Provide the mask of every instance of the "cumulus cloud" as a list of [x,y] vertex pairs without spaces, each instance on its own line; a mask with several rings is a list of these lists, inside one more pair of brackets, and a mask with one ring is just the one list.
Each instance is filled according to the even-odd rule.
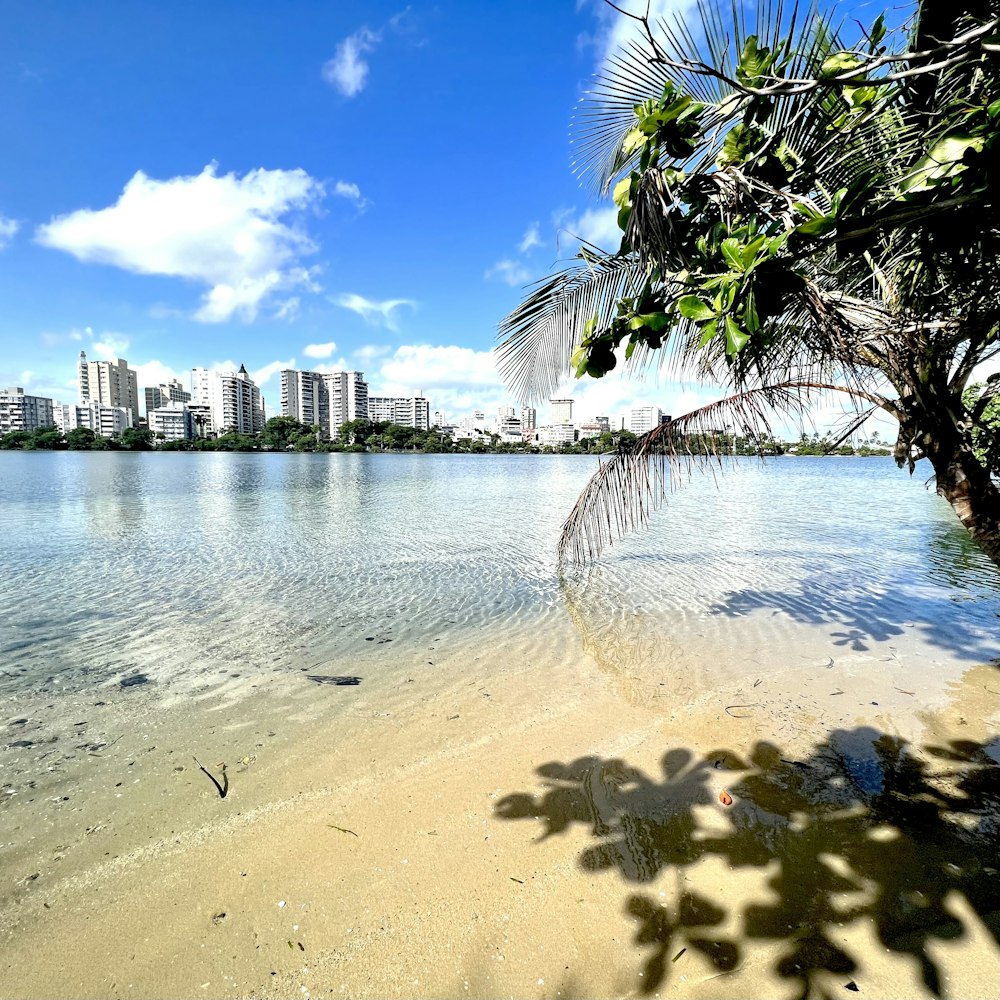
[[218,176],[212,163],[198,175],[157,180],[140,171],[133,176],[114,205],[99,210],[83,209],[58,217],[35,232],[38,243],[70,253],[80,261],[108,264],[136,273],[180,277],[210,286],[193,318],[203,322],[224,322],[237,315],[249,322],[254,319],[263,300],[275,292],[300,287],[316,292],[315,270],[304,267],[300,259],[318,249],[294,216],[319,202],[325,193],[322,185],[303,170],[256,169],[240,177],[234,173]]
[[308,357],[315,358],[328,358],[333,354],[336,349],[336,343],[332,341],[331,342],[320,344],[310,344],[303,348],[303,354]]
[[539,224],[535,221],[526,232],[521,241],[518,248],[520,253],[529,252],[532,248],[543,245],[540,237]]
[[324,64],[321,71],[323,79],[347,97],[353,97],[363,89],[367,81],[369,66],[364,56],[375,48],[376,44],[381,41],[381,33],[363,27],[339,43],[332,58]]
[[19,223],[15,220],[0,215],[0,250],[6,247],[19,229]]
[[286,319],[290,321],[297,317],[299,311],[301,300],[299,296],[294,296],[282,301],[274,314],[274,319],[279,320]]
[[484,273],[487,279],[498,278],[513,287],[523,285],[530,279],[531,274],[525,266],[516,260],[506,258],[499,261]]
[[386,355],[390,352],[390,347],[383,345],[364,345],[353,352],[353,357],[364,364],[368,364]]
[[402,298],[379,301],[368,299],[360,295],[352,293],[342,293],[337,298],[332,300],[336,305],[355,312],[367,322],[376,325],[380,324],[393,331],[398,329],[397,320],[395,314],[396,310],[404,306],[416,309],[417,303],[412,300]]
[[256,383],[258,387],[262,387],[281,371],[287,369],[294,369],[296,364],[296,359],[293,357],[285,361],[276,360],[265,365],[257,369],[250,373],[252,380]]

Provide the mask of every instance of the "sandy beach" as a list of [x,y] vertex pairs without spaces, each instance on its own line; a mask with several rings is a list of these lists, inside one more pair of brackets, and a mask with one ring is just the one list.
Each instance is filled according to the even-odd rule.
[[[1000,979],[997,852],[999,670],[995,664],[948,666],[913,633],[865,652],[837,649],[822,657],[822,634],[799,627],[770,673],[746,643],[713,688],[694,692],[666,652],[631,661],[584,637],[553,647],[521,640],[444,649],[380,685],[339,671],[168,707],[120,687],[89,709],[94,750],[80,753],[76,785],[65,800],[40,778],[29,793],[46,802],[43,822],[15,796],[6,805],[8,872],[1,924],[4,997],[312,997],[829,996],[855,990],[868,997],[988,997]],[[221,781],[225,762],[228,794],[222,799],[193,756]],[[126,717],[132,724],[117,742],[102,746]],[[7,723],[4,741],[32,725]]]

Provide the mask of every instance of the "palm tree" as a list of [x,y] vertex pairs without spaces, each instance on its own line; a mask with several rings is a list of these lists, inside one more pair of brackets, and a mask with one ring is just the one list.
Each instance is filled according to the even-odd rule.
[[[853,404],[852,417],[828,447],[835,448],[880,408],[899,422],[894,459],[912,472],[919,457],[931,461],[939,491],[990,558],[1000,566],[1000,470],[982,463],[971,443],[986,405],[966,406],[961,397],[975,371],[1000,352],[1000,219],[996,208],[1000,173],[1000,0],[979,0],[959,10],[938,0],[920,2],[895,50],[880,18],[855,41],[817,7],[786,7],[780,2],[758,4],[756,25],[748,26],[745,6],[734,4],[730,22],[708,3],[701,5],[701,42],[684,26],[635,18],[644,36],[610,57],[579,113],[577,168],[606,194],[612,190],[623,240],[615,253],[584,243],[576,260],[535,286],[521,305],[501,323],[500,366],[512,391],[522,398],[545,398],[567,374],[602,376],[623,358],[632,367],[655,360],[672,375],[717,382],[722,398],[654,429],[601,466],[565,524],[560,550],[581,559],[596,555],[617,536],[642,524],[665,495],[679,463],[698,461],[684,443],[694,434],[712,442],[715,428],[729,424],[762,451],[776,416],[802,415],[821,393],[840,392]],[[993,376],[981,397],[987,401],[1000,395],[1000,378]]]

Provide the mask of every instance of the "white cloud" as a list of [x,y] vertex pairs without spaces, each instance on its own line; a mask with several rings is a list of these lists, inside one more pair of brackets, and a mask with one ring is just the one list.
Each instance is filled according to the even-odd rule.
[[364,345],[353,352],[353,357],[365,364],[371,363],[379,358],[383,357],[390,352],[390,348],[385,345]]
[[617,223],[618,208],[612,206],[586,210],[578,217],[563,221],[563,230],[573,238],[596,246],[608,252],[614,252],[618,250],[623,235]]
[[[97,340],[92,339],[89,350],[98,355],[101,360],[112,361],[123,356],[128,349],[130,342],[127,336],[118,333],[106,332]],[[93,339],[92,331],[88,327],[87,332]]]
[[336,349],[336,343],[332,341],[331,342],[320,344],[310,344],[303,348],[303,354],[308,357],[315,358],[329,358]]
[[506,258],[499,261],[484,273],[487,279],[498,278],[513,287],[523,285],[530,279],[531,274],[525,266],[519,262],[511,259]]
[[521,241],[518,248],[520,253],[524,253],[534,248],[542,245],[542,241],[540,237],[539,224],[536,222],[529,227]]
[[19,384],[26,385],[30,383],[34,377],[35,373],[31,370],[25,370],[20,373],[19,380]]
[[344,198],[352,202],[358,210],[363,210],[367,205],[367,200],[362,195],[359,186],[355,183],[341,181],[337,181],[332,192],[336,196]]
[[0,215],[0,249],[5,248],[20,228],[19,224],[16,220],[10,219]]
[[[597,50],[601,60],[632,40],[643,42],[648,47],[641,25],[633,18],[621,14],[603,0],[591,0],[589,6],[599,22],[593,35],[585,35],[582,40],[593,45]],[[690,16],[696,9],[698,0],[618,0],[616,5],[631,14],[645,15],[648,7],[650,24],[656,32],[657,21],[664,20],[672,26],[678,16],[683,18],[688,25],[694,20]]]
[[273,361],[250,373],[252,380],[256,383],[258,387],[262,387],[281,371],[287,369],[295,369],[296,359],[293,357],[286,361],[278,360]]
[[417,303],[412,300],[400,298],[380,301],[367,299],[362,296],[352,293],[343,293],[335,299],[331,300],[337,305],[355,312],[367,322],[374,324],[381,324],[393,331],[398,329],[395,311],[399,308],[405,306],[416,309]]
[[363,89],[367,80],[369,66],[364,56],[375,48],[376,44],[381,41],[381,33],[363,27],[339,43],[332,58],[322,66],[322,76],[325,81],[336,88],[346,97],[353,97]]
[[286,319],[290,321],[297,317],[301,303],[301,299],[297,296],[293,296],[281,302],[278,308],[275,312],[273,318],[277,320]]
[[139,171],[129,180],[116,204],[100,210],[83,209],[58,217],[35,232],[38,243],[70,253],[81,261],[108,264],[136,273],[180,277],[210,286],[193,318],[205,322],[224,322],[239,314],[246,321],[254,320],[261,302],[274,292],[302,286],[316,292],[315,270],[302,267],[299,259],[318,249],[298,222],[282,220],[319,202],[325,193],[322,185],[303,170],[253,170],[239,178],[235,173],[218,176],[213,163],[198,175],[156,180]]

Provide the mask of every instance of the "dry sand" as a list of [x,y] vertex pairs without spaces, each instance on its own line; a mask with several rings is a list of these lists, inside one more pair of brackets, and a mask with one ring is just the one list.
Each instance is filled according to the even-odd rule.
[[[917,645],[858,652],[823,647],[829,636],[802,633],[768,665],[764,649],[724,653],[750,670],[721,669],[716,687],[690,681],[712,671],[712,649],[687,664],[663,649],[627,659],[568,630],[556,645],[526,645],[510,637],[454,649],[434,662],[353,685],[272,682],[240,699],[203,699],[167,708],[128,695],[88,711],[95,751],[78,751],[71,788],[38,760],[39,746],[23,749],[19,790],[1,811],[4,879],[0,942],[3,997],[604,997],[619,996],[750,997],[847,996],[852,983],[861,997],[995,997],[1000,979],[997,855],[998,666],[943,663]],[[213,770],[225,760],[231,789],[223,801],[191,757]],[[39,770],[33,787],[23,782],[28,764]],[[122,725],[122,739],[100,747]]]

